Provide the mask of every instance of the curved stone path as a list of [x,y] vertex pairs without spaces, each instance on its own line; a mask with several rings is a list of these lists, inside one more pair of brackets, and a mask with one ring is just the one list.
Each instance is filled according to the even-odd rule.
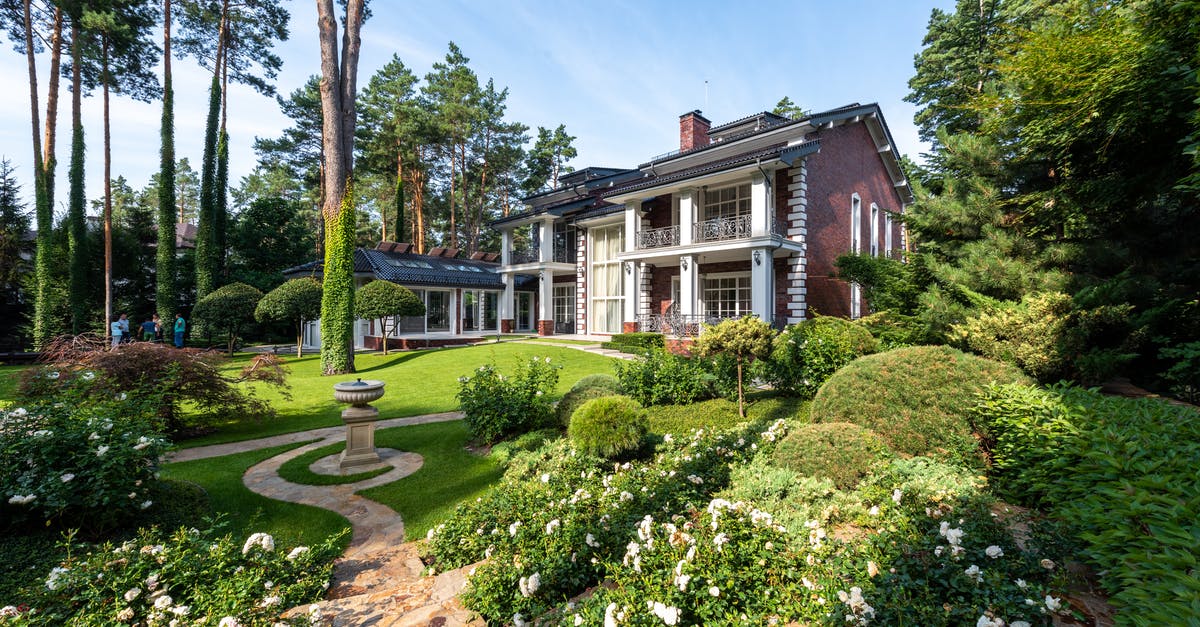
[[[381,504],[356,494],[360,490],[390,483],[416,472],[424,462],[419,454],[379,448],[380,457],[393,468],[378,476],[352,483],[323,486],[303,485],[286,481],[277,473],[281,465],[312,450],[345,440],[345,427],[338,426],[231,443],[185,449],[172,454],[167,461],[175,462],[216,457],[294,443],[309,443],[258,463],[246,471],[242,481],[251,490],[268,498],[318,507],[340,514],[350,522],[353,536],[346,552],[336,561],[329,599],[318,603],[328,625],[426,626],[451,627],[478,623],[455,599],[466,580],[462,569],[431,577],[421,577],[424,567],[413,544],[404,542],[404,522],[396,512]],[[462,419],[460,412],[443,413],[378,421],[377,429]],[[297,609],[298,614],[306,612],[307,607]]]

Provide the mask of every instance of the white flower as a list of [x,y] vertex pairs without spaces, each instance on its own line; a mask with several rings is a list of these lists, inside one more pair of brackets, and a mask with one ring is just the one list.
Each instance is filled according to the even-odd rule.
[[152,442],[152,440],[144,436],[141,436],[137,444],[132,447],[135,450],[142,450],[149,446]]
[[1018,578],[1014,582],[1019,588],[1023,590],[1027,588],[1028,586],[1027,582],[1025,582],[1025,580]]
[[229,616],[225,616],[219,621],[218,627],[241,627],[241,623],[235,617]]
[[268,534],[255,532],[249,537],[244,544],[242,551],[243,555],[247,555],[254,546],[259,546],[265,551],[270,552],[274,550],[274,542],[273,537]]
[[723,532],[718,534],[714,538],[714,544],[718,547],[718,551],[723,551],[723,545],[728,543],[729,539],[727,535]]
[[577,627],[583,624],[584,621],[581,615],[577,614],[576,614],[573,621],[573,625]]
[[151,500],[147,500],[143,502],[139,505],[139,509],[144,510],[149,508],[153,503]]
[[28,415],[28,413],[26,409],[22,407],[19,407],[9,412],[10,417],[22,418]]
[[541,390],[537,390],[535,394],[535,396],[539,397],[543,395],[543,391]]
[[902,495],[902,491],[899,489],[894,489],[891,497],[895,504],[899,505],[901,503]]
[[129,607],[126,607],[117,614],[117,620],[122,623],[126,623],[131,621],[134,617],[135,613],[133,609]]
[[536,572],[528,577],[519,578],[519,589],[523,597],[529,597],[536,593],[536,592],[540,586],[540,573]]
[[678,587],[681,592],[686,592],[687,587],[692,577],[689,575],[683,574],[679,574],[674,578],[673,582],[676,587]]
[[308,613],[308,617],[311,623],[315,623],[321,620],[322,614],[319,605],[315,604],[311,604],[309,608]]
[[1040,560],[1040,565],[1047,570],[1053,570],[1056,566],[1055,562],[1049,559],[1044,559]]
[[305,553],[310,549],[305,546],[297,546],[287,555],[286,559],[289,561],[293,561]]
[[512,620],[514,627],[526,627],[527,623],[522,615],[518,612],[513,615]]
[[509,525],[508,530],[510,536],[516,536],[518,529],[521,525],[521,521],[518,520],[513,523]]
[[42,429],[34,431],[31,435],[34,437],[48,437],[54,434],[51,430]]
[[720,589],[716,586],[711,586],[708,591],[711,596],[716,597],[720,597]]
[[878,506],[872,506],[868,512],[869,516],[878,516],[880,512]]
[[545,534],[552,534],[561,524],[559,519],[553,519],[546,524],[545,529]]
[[980,616],[976,624],[976,627],[1004,627],[1004,622],[1002,619],[989,616],[985,614]]
[[541,482],[544,483],[548,483],[550,479],[550,474],[548,473],[543,473],[540,478]]
[[1044,602],[1046,609],[1053,612],[1057,612],[1061,610],[1062,606],[1061,600],[1046,594]]
[[52,371],[46,375],[47,377],[48,378],[52,380],[56,380],[60,378],[60,373],[56,371]]
[[123,596],[126,602],[131,602],[139,596],[141,592],[141,589],[135,587],[125,592]]
[[993,559],[996,559],[1004,555],[1003,551],[1000,546],[992,545],[986,548],[985,552],[987,556]]
[[190,612],[190,606],[178,606],[171,608],[171,612],[178,616],[187,616]]
[[106,445],[100,445],[96,451],[96,456],[100,457],[104,456],[110,449],[110,446]]
[[8,503],[16,505],[24,505],[33,502],[37,497],[33,493],[28,495],[14,495],[9,498]]
[[589,547],[593,548],[597,548],[601,545],[595,540],[594,534],[588,533],[585,538],[585,542]]
[[170,607],[173,603],[173,599],[168,595],[162,595],[155,600],[154,605],[155,609],[160,610],[165,610]]
[[604,618],[604,627],[614,627],[618,624],[616,616],[616,612],[618,607],[616,603],[610,603],[606,608]]
[[974,579],[976,583],[980,583],[982,580],[982,571],[977,565],[972,565],[964,570],[964,574]]
[[57,590],[63,584],[59,581],[68,571],[68,569],[61,567],[54,567],[49,573],[45,583],[46,588],[51,591]]
[[653,602],[647,602],[649,608],[653,614],[661,619],[666,625],[670,626],[677,625],[679,620],[680,611],[677,607],[667,606],[657,601]]
[[95,373],[90,371],[86,371],[82,373],[81,378],[85,381],[92,381],[95,377]]
[[280,604],[281,598],[275,595],[266,597],[261,601],[259,606],[263,608],[268,608]]
[[274,582],[269,580],[265,582],[264,583],[264,589],[269,590],[273,588],[274,586]]
[[74,479],[76,475],[72,473],[66,473],[60,476],[60,480],[64,483],[68,483]]
[[852,587],[849,594],[844,591],[839,590],[838,595],[840,600],[847,605],[852,613],[845,616],[846,622],[857,625],[866,625],[870,620],[874,618],[874,609],[867,603],[862,595],[861,587]]

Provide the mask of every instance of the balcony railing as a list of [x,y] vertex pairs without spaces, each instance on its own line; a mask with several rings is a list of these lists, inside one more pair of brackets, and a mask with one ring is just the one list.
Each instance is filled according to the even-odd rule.
[[688,315],[668,312],[664,314],[657,314],[638,316],[639,331],[662,333],[669,336],[682,337],[699,337],[704,325],[715,325],[726,319],[720,316],[707,314],[694,314]]
[[680,228],[677,224],[672,226],[642,230],[637,232],[637,249],[643,249],[676,246],[680,244]]
[[539,249],[515,250],[510,255],[510,262],[514,265],[530,263],[535,263],[539,261]]
[[[696,243],[743,239],[754,236],[751,215],[740,215],[740,216],[716,218],[697,223],[694,227],[693,239]],[[781,220],[772,220],[770,235],[775,236],[786,236],[787,227],[785,222]]]
[[[530,248],[532,249],[513,251],[510,256],[510,263],[513,265],[531,263],[538,263],[540,260],[540,252],[538,248]],[[571,246],[564,245],[554,245],[552,261],[559,263],[575,263],[576,259],[576,249]]]

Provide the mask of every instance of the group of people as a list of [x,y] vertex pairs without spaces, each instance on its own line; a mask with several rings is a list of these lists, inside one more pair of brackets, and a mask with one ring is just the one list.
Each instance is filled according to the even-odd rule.
[[[131,342],[136,339],[130,330],[130,322],[127,315],[123,313],[111,319],[110,328],[113,349],[123,342]],[[143,322],[140,326],[143,341],[155,341],[160,342],[164,341],[165,330],[158,315],[154,314]],[[182,349],[184,341],[184,334],[186,330],[186,321],[181,313],[177,313],[173,327],[174,337],[174,346]]]

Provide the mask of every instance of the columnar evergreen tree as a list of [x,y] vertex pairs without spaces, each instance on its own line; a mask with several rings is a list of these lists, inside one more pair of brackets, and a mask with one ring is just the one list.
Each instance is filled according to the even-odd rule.
[[157,312],[161,320],[172,320],[177,309],[176,258],[176,199],[175,178],[176,164],[174,148],[173,105],[173,91],[171,71],[171,0],[163,0],[163,105],[161,125],[161,162],[158,183],[158,230],[156,264],[156,298]]
[[322,77],[320,85],[322,107],[325,196],[322,213],[325,219],[325,249],[321,324],[323,373],[331,375],[354,372],[353,345],[354,302],[353,297],[353,254],[356,217],[352,180],[353,172],[356,84],[361,39],[360,35],[365,6],[364,0],[346,0],[340,46],[333,0],[318,0],[318,19]]
[[211,83],[209,96],[210,100],[206,124],[205,139],[200,176],[200,201],[198,215],[196,243],[196,296],[197,302],[217,287],[216,216],[216,190],[213,182],[216,177],[216,168],[220,94],[219,76],[214,74]]
[[26,243],[26,235],[30,227],[29,215],[19,196],[20,188],[8,159],[0,157],[0,337],[7,341],[20,341],[23,346],[28,338],[19,337],[18,328],[24,325],[28,312],[21,278],[29,272],[28,264],[23,256],[30,251]]
[[68,299],[71,316],[71,332],[76,335],[85,331],[88,308],[88,273],[90,253],[86,222],[85,170],[85,141],[81,110],[82,93],[84,86],[82,80],[82,57],[81,32],[78,14],[71,16],[71,61],[70,65],[72,100],[71,104],[72,138],[68,177],[69,185],[67,228],[68,236],[69,280]]

